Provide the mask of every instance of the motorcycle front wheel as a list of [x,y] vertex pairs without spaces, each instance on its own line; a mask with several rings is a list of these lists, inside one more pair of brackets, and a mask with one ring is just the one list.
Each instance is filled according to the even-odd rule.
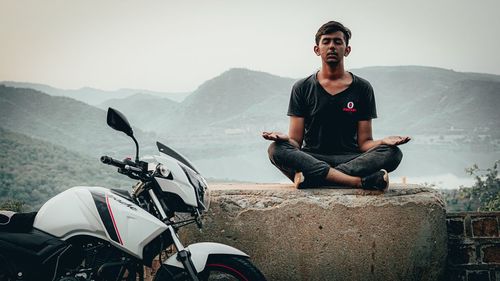
[[209,257],[206,267],[200,274],[200,280],[207,281],[217,280],[218,281],[264,281],[266,280],[263,274],[246,258],[235,256],[215,255]]
[[[198,274],[199,281],[266,281],[264,276],[257,267],[252,264],[247,258],[237,256],[223,255],[211,255],[208,260],[204,270]],[[161,267],[155,276],[154,281],[165,281],[170,280],[181,281],[190,280],[184,270],[179,268],[168,268]]]

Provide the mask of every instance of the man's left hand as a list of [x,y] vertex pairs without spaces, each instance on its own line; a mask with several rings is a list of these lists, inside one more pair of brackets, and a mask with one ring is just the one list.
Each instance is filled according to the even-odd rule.
[[408,136],[390,136],[383,139],[382,140],[382,144],[391,145],[399,145],[404,144],[410,141],[412,139]]

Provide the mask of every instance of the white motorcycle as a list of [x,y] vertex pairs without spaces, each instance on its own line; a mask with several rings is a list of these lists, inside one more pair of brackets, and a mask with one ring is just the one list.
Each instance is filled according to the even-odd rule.
[[[144,266],[151,267],[154,259],[158,256],[161,265],[153,281],[183,280],[265,280],[263,274],[250,262],[248,254],[229,246],[216,243],[197,243],[184,247],[177,236],[178,228],[196,222],[201,229],[200,214],[209,208],[209,193],[206,182],[189,161],[165,145],[156,142],[161,155],[147,157],[139,160],[139,146],[127,119],[117,110],[108,108],[107,121],[109,126],[130,136],[136,144],[136,159],[115,160],[107,156],[100,157],[103,163],[118,167],[118,172],[138,181],[133,187],[131,193],[121,190],[82,186],[70,188],[47,201],[37,213],[16,213],[4,211],[0,212],[0,281],[96,281],[100,280],[113,281],[125,280],[129,281],[144,280]],[[175,212],[192,214],[187,218],[181,221],[176,217]]]

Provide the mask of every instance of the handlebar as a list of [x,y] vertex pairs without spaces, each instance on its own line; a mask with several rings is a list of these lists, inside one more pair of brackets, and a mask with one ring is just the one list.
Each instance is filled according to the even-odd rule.
[[117,160],[114,159],[108,156],[102,156],[100,159],[102,163],[118,167],[119,168],[125,168],[126,164],[124,162]]
[[144,171],[140,164],[144,164],[142,163],[137,164],[133,161],[126,159],[122,161],[116,160],[108,156],[102,156],[100,159],[102,163],[113,166],[118,167],[118,172],[136,180],[148,180],[149,176],[145,167]]

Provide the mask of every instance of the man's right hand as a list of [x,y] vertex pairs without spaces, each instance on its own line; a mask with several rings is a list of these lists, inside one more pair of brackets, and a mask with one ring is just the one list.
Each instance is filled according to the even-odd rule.
[[268,132],[264,131],[263,133],[262,131],[262,137],[267,140],[276,141],[287,141],[289,140],[289,136],[283,133],[279,132]]

